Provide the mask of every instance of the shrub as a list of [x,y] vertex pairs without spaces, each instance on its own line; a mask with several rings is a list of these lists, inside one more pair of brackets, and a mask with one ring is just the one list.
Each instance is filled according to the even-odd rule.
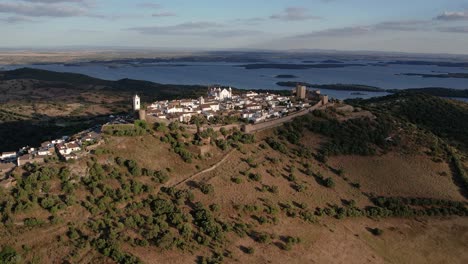
[[212,212],[216,212],[220,210],[220,206],[217,204],[211,204],[209,207]]
[[0,252],[0,263],[10,264],[19,263],[19,257],[16,251],[12,247],[8,246],[2,246],[2,250]]
[[370,231],[373,235],[378,236],[382,235],[383,234],[383,230],[378,228],[373,228],[371,229],[370,230]]
[[250,254],[254,254],[255,251],[253,247],[246,247],[245,249],[245,253]]
[[260,181],[261,179],[261,175],[257,173],[250,173],[249,175],[249,179],[255,181]]
[[324,186],[328,188],[333,188],[335,185],[335,183],[333,179],[329,177],[330,178],[326,178],[324,181]]
[[214,192],[214,188],[213,185],[205,183],[201,183],[200,185],[199,183],[199,188],[202,193],[205,194],[210,194]]
[[231,181],[237,184],[241,184],[242,182],[242,178],[237,177],[233,177],[232,176]]
[[271,242],[271,235],[267,233],[259,233],[257,237],[257,241],[260,243],[266,244],[270,244]]
[[271,137],[270,137],[266,139],[267,144],[273,149],[280,152],[284,154],[287,154],[288,151],[286,146],[278,141]]
[[25,226],[29,227],[33,227],[41,225],[45,222],[36,218],[28,218],[24,220],[24,222]]
[[155,123],[154,125],[154,129],[159,132],[165,132],[167,131],[167,127],[166,124],[161,122],[162,123]]

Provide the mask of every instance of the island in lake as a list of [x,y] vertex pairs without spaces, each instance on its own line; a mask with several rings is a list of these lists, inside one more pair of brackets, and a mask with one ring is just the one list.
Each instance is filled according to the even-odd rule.
[[278,87],[279,86],[286,87],[294,87],[298,85],[302,85],[319,89],[337,90],[344,91],[360,91],[381,92],[385,92],[385,89],[384,89],[377,87],[364,85],[354,84],[312,84],[305,82],[277,82]]
[[240,67],[244,67],[246,69],[287,69],[302,70],[316,68],[339,68],[355,66],[368,66],[365,64],[346,64],[340,63],[342,64],[332,63],[310,64],[291,64],[275,63],[267,64],[261,63],[259,64],[252,64],[240,65]]
[[[288,87],[295,87],[298,85],[302,85],[313,88],[318,89],[332,90],[341,91],[364,92],[376,92],[399,93],[421,93],[428,94],[434,96],[444,97],[461,98],[468,98],[468,89],[457,89],[438,87],[409,88],[407,89],[387,89],[371,86],[356,84],[312,84],[305,82],[298,82],[286,81],[284,82],[277,82],[277,86]],[[353,95],[363,95],[365,94],[353,93]]]
[[398,74],[396,75],[413,76],[419,76],[425,78],[468,78],[468,73],[454,73],[436,74],[430,74],[412,73],[405,73],[401,74]]
[[298,76],[287,74],[279,74],[281,75],[276,75],[275,78],[284,79],[289,79],[298,78]]

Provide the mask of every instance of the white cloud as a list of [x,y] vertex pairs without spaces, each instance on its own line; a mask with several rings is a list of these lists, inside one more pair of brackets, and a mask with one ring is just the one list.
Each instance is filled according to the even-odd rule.
[[157,13],[153,13],[152,16],[155,17],[167,17],[176,16],[176,14],[171,12],[161,12]]
[[361,35],[370,33],[373,29],[369,27],[365,27],[357,26],[355,27],[351,27],[335,28],[318,31],[306,34],[304,34],[296,36],[298,38],[303,38],[322,37],[337,37],[350,36]]
[[142,34],[155,35],[177,35],[182,36],[186,35],[199,36],[224,37],[232,37],[236,36],[249,35],[262,34],[263,32],[255,30],[238,29],[234,29],[228,28],[223,24],[211,22],[205,22],[188,22],[175,25],[167,26],[161,26],[139,27],[128,28],[127,30],[135,31]]
[[159,26],[137,27],[129,28],[129,30],[137,31],[144,34],[168,34],[166,35],[175,34],[185,34],[194,33],[195,31],[209,29],[224,27],[222,25],[217,23],[211,22],[187,22],[179,24],[168,26]]
[[0,21],[2,21],[9,24],[15,24],[27,22],[34,22],[36,21],[29,18],[20,16],[11,16],[9,17],[0,19]]
[[138,3],[137,5],[138,7],[149,8],[158,9],[162,7],[160,4],[152,2],[141,2],[143,3]]
[[289,7],[284,9],[282,13],[271,15],[270,18],[273,19],[281,20],[286,21],[301,21],[313,19],[318,19],[321,17],[310,15],[307,8],[301,7]]
[[438,28],[438,31],[442,32],[451,33],[467,33],[468,35],[468,27],[458,26],[454,26],[456,27],[442,27]]
[[30,17],[69,17],[85,15],[88,10],[83,8],[74,6],[62,5],[37,4],[19,3],[6,2],[4,3],[0,3],[0,13],[14,14],[15,15]]
[[463,11],[461,12],[445,12],[435,18],[436,20],[449,21],[453,21],[468,20],[468,13],[467,11]]

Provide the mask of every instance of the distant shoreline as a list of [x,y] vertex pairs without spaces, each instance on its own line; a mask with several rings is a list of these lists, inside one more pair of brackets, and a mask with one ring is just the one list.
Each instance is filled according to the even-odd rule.
[[401,74],[397,74],[395,75],[414,76],[419,76],[423,78],[464,78],[468,79],[468,73],[455,73],[437,74],[430,74],[412,73],[403,73]]
[[441,97],[464,98],[468,98],[468,89],[457,89],[438,87],[413,88],[403,89],[385,89],[377,87],[364,85],[354,84],[312,84],[304,82],[277,82],[277,86],[288,87],[294,87],[298,84],[313,88],[340,91],[365,92],[384,92],[388,93],[411,92],[419,92]]
[[298,78],[298,76],[289,74],[278,74],[280,75],[276,75],[275,78],[282,79],[291,79]]

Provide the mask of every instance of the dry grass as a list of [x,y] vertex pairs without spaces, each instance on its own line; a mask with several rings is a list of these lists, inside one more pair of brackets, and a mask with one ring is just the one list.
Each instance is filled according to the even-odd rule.
[[351,156],[343,156],[330,158],[329,163],[334,167],[344,169],[346,175],[351,181],[360,183],[364,192],[375,193],[379,195],[390,196],[427,197],[443,199],[460,200],[465,200],[460,193],[458,187],[454,185],[449,166],[446,162],[435,163],[428,156],[422,155],[405,155],[394,153],[390,153],[385,155],[369,157]]
[[[63,87],[59,84],[55,83],[51,83],[34,80],[16,80],[0,81],[0,95],[1,109],[11,112],[32,117],[34,116],[51,117],[74,116],[99,115],[103,115],[127,110],[130,105],[129,101],[127,105],[122,105],[122,101],[128,100],[125,94],[117,94],[102,90],[103,87],[89,86],[91,87],[76,87],[72,89],[68,87]],[[92,93],[88,90],[92,88]]]
[[[317,223],[308,223],[297,217],[288,217],[282,212],[275,215],[278,220],[277,224],[270,223],[260,224],[254,216],[267,215],[261,211],[247,212],[234,209],[235,205],[262,205],[266,199],[274,203],[303,203],[312,211],[317,207],[325,207],[329,204],[341,205],[342,199],[356,201],[359,208],[370,204],[363,192],[372,192],[378,195],[399,195],[431,197],[465,201],[453,184],[447,163],[433,163],[428,156],[403,156],[393,153],[378,157],[336,157],[330,159],[329,165],[334,168],[343,167],[347,178],[352,182],[361,182],[361,189],[352,188],[344,178],[337,175],[328,167],[313,160],[284,155],[269,148],[264,149],[259,146],[262,139],[273,134],[270,130],[256,134],[258,142],[235,151],[218,168],[198,176],[193,181],[211,183],[214,187],[214,193],[204,195],[189,181],[178,188],[192,188],[196,201],[200,201],[207,206],[211,204],[219,204],[220,210],[214,214],[224,222],[242,222],[251,224],[253,230],[276,235],[271,244],[258,243],[248,236],[242,237],[228,232],[225,249],[231,252],[233,257],[224,259],[226,263],[465,263],[468,259],[466,247],[468,243],[468,223],[465,218],[453,217],[448,218],[386,219],[351,218],[340,220],[324,217]],[[192,164],[183,162],[179,156],[171,151],[169,144],[161,143],[158,136],[147,135],[139,137],[111,137],[105,147],[123,158],[136,160],[140,166],[157,170],[171,168],[169,186],[191,176],[197,172],[196,165],[202,170],[220,161],[226,153],[214,148],[212,158],[199,160],[195,158]],[[90,217],[89,213],[81,206],[73,206],[59,214],[66,222],[57,225],[29,230],[13,236],[0,229],[0,243],[11,240],[21,254],[21,244],[27,244],[43,263],[57,263],[70,256],[73,247],[66,237],[67,223],[80,223]],[[146,263],[195,263],[198,256],[210,256],[210,251],[205,248],[188,251],[172,250],[166,251],[153,247],[135,247],[124,245],[123,250],[141,258]],[[92,249],[84,248],[71,258],[75,263],[112,263]],[[320,185],[313,178],[301,172],[304,163],[311,164],[313,171],[334,179],[336,186],[330,189]],[[289,251],[281,249],[283,243],[281,238],[288,236],[298,237],[302,240]],[[294,189],[294,184],[287,179],[291,165],[295,167],[296,182],[306,186],[306,191],[298,192]],[[307,140],[308,147],[315,149],[324,139],[308,133]],[[84,175],[82,160],[70,165],[73,172],[79,175]],[[278,186],[278,194],[260,191],[263,185]],[[44,209],[27,213],[44,219],[49,215]],[[259,182],[249,180],[245,173],[259,173],[262,177]],[[367,229],[377,227],[385,231],[381,236],[374,236]],[[113,162],[111,155],[102,155],[98,157],[101,163]],[[242,247],[254,247],[255,253],[247,254],[242,251]],[[242,178],[242,183],[237,184],[232,181],[233,176]],[[256,165],[251,167],[246,161],[250,157]],[[439,176],[442,171],[448,172],[448,176]],[[82,193],[78,190],[77,197],[82,198]],[[56,238],[60,236],[64,239],[60,243]],[[279,162],[270,162],[272,157]],[[161,186],[147,181],[155,187]],[[113,182],[107,182],[111,187]]]

